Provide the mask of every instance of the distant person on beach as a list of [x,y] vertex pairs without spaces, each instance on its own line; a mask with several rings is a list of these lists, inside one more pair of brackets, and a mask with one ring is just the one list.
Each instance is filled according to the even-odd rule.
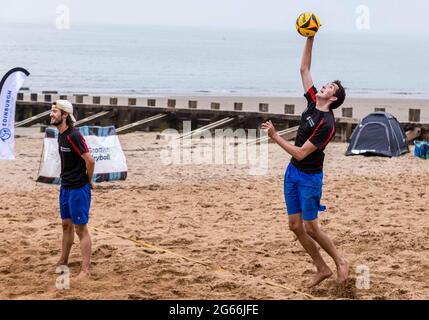
[[51,124],[58,128],[59,134],[58,141],[61,166],[60,212],[62,223],[63,236],[62,241],[62,255],[57,265],[68,265],[69,256],[74,240],[74,232],[79,236],[82,256],[82,264],[80,273],[78,279],[86,278],[90,276],[91,239],[87,226],[91,200],[91,189],[93,189],[93,175],[95,163],[89,152],[89,150],[83,137],[78,130],[74,128],[75,119],[73,115],[73,106],[69,101],[63,100],[58,100],[52,106],[50,116],[51,120]]
[[276,131],[271,121],[266,122],[261,127],[267,131],[269,136],[287,152],[293,157],[286,171],[284,181],[284,192],[289,218],[289,229],[294,232],[302,245],[311,257],[318,271],[308,287],[313,287],[331,277],[333,273],[320,254],[317,247],[316,242],[333,258],[337,269],[337,283],[344,283],[348,277],[349,264],[340,254],[327,234],[320,229],[318,221],[318,213],[327,209],[320,204],[322,194],[324,150],[335,134],[335,121],[333,110],[339,108],[345,100],[346,94],[340,81],[336,81],[326,84],[318,92],[313,83],[311,72],[312,50],[315,37],[309,37],[306,41],[300,70],[306,99],[308,104],[306,109],[302,114],[296,139],[294,145],[282,138]]

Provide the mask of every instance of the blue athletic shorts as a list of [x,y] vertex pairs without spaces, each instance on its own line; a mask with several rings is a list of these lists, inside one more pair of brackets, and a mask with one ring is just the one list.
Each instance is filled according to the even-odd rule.
[[318,174],[308,174],[301,171],[290,163],[286,171],[284,181],[284,194],[288,215],[302,214],[303,220],[308,221],[317,220],[319,211],[326,211],[326,207],[321,205],[320,202],[322,196],[323,172]]
[[80,225],[87,224],[89,219],[89,212],[91,201],[91,194],[90,185],[89,183],[84,186],[78,189],[70,189],[62,187],[60,189],[60,209],[61,219],[71,219],[74,225]]

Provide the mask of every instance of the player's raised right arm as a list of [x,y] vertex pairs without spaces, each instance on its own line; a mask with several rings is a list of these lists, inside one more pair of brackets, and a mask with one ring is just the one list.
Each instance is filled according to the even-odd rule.
[[313,85],[313,82],[311,74],[311,72],[312,50],[314,41],[314,37],[311,37],[307,38],[302,58],[301,66],[300,70],[305,94]]

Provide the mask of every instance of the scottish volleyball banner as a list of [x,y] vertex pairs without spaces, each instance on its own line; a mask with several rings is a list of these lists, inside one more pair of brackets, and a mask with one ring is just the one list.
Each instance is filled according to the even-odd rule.
[[[85,126],[78,129],[85,139],[90,153],[95,161],[94,178],[94,182],[99,182],[121,180],[125,180],[127,176],[127,169],[126,160],[115,129],[113,126],[105,127],[91,127]],[[58,135],[58,130],[55,128],[47,128],[45,134],[44,143],[40,167],[37,182],[52,184],[60,184],[61,161],[59,156]]]
[[25,80],[29,76],[29,72],[22,68],[14,68],[6,73],[0,83],[0,117],[1,121],[0,126],[0,160],[14,160],[15,146],[14,134],[16,102],[17,94]]

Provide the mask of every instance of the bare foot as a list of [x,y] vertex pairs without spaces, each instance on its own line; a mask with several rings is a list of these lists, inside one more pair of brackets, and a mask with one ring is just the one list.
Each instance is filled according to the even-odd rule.
[[86,280],[90,278],[90,272],[85,270],[81,270],[81,272],[79,274],[76,278],[77,282],[78,281]]
[[57,262],[56,266],[58,267],[61,266],[68,266],[68,261],[61,259]]
[[312,288],[318,285],[325,280],[329,278],[333,275],[332,271],[328,268],[322,271],[318,271],[316,275],[314,276],[312,281],[311,282],[308,286],[308,288]]
[[337,268],[337,283],[340,284],[344,283],[347,280],[349,272],[349,264],[347,261],[343,260],[343,262],[338,265]]

